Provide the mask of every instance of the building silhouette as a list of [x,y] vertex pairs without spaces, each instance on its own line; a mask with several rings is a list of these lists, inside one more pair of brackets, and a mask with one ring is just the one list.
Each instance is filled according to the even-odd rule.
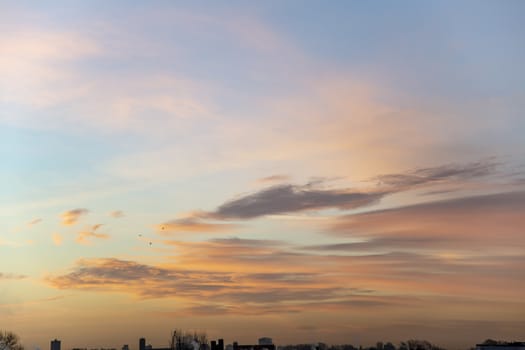
[[221,337],[221,339],[218,339],[218,341],[211,341],[211,350],[224,350],[224,341]]
[[276,348],[274,344],[269,344],[259,345],[261,344],[253,345],[241,345],[234,341],[233,346],[233,350],[276,350]]
[[61,341],[56,339],[55,339],[50,342],[50,350],[61,350]]
[[261,345],[272,345],[273,343],[273,342],[272,338],[266,337],[262,337],[258,339],[258,344]]
[[482,344],[476,344],[476,350],[525,350],[525,342],[486,342]]
[[165,348],[153,348],[152,345],[148,344],[146,344],[146,339],[144,338],[140,338],[139,341],[139,350],[173,350],[169,347]]

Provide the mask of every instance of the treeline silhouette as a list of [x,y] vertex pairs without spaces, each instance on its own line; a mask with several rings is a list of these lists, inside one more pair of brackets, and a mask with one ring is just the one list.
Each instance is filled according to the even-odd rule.
[[[425,340],[410,339],[406,341],[400,342],[398,346],[397,346],[390,342],[382,343],[384,342],[377,342],[376,346],[366,347],[359,346],[357,347],[351,344],[332,345],[330,346],[324,343],[319,343],[315,346],[315,350],[444,350],[444,349]],[[312,350],[312,344],[300,344],[296,345],[288,345],[280,347],[281,350]]]
[[[307,344],[300,344],[280,346],[279,350],[446,350],[426,340],[411,339],[409,340],[400,342],[398,346],[390,342],[377,342],[376,346],[368,347],[356,347],[350,344],[334,345],[329,346],[325,343]],[[201,350],[209,349],[208,337],[205,331],[187,331],[180,329],[176,329],[171,333],[169,349],[174,350],[193,350],[197,348]]]
[[[409,340],[400,342],[397,346],[390,342],[377,342],[375,346],[369,347],[355,346],[350,344],[334,345],[328,345],[324,343],[308,344],[300,344],[280,346],[279,350],[446,350],[426,340],[411,339]],[[170,346],[170,350],[191,350],[198,349],[202,350],[209,349],[208,338],[205,332],[201,331],[185,331],[180,329],[176,329],[171,333]]]

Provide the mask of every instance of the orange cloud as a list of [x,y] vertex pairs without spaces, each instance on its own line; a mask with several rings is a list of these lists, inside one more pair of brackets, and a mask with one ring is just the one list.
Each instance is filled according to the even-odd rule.
[[[228,225],[209,222],[209,220],[247,220],[265,216],[330,209],[349,210],[357,209],[377,204],[386,196],[416,188],[454,181],[465,182],[472,179],[484,177],[495,174],[498,163],[491,159],[461,164],[448,164],[432,167],[420,168],[402,173],[384,174],[371,178],[378,184],[366,190],[359,190],[348,188],[327,188],[327,180],[322,178],[307,183],[303,185],[296,185],[283,183],[261,189],[253,193],[243,195],[222,203],[213,211],[206,211],[195,212],[183,218],[159,225],[159,231],[192,232],[210,232],[228,230],[234,228]],[[273,181],[282,179],[281,174],[262,179],[266,181]]]
[[179,219],[174,220],[164,223],[157,225],[157,231],[162,234],[167,234],[177,232],[207,232],[209,233],[214,232],[233,231],[238,225],[220,223],[216,223],[204,222],[197,214],[196,218],[191,216]]
[[[48,277],[47,282],[57,288],[130,293],[141,298],[174,298],[189,304],[202,304],[202,300],[207,300],[206,306],[211,312],[219,306],[224,310],[229,309],[232,314],[241,307],[248,310],[253,306],[263,311],[278,307],[300,309],[302,305],[324,301],[336,303],[353,299],[357,300],[362,292],[358,290],[341,286],[319,286],[313,282],[321,276],[288,274],[261,274],[221,272],[179,268],[175,266],[155,266],[117,259],[91,259],[79,261],[73,272],[64,275]],[[274,280],[289,281],[285,285],[273,284]],[[298,278],[304,281],[297,284]]]
[[[426,302],[438,296],[444,297],[438,304],[446,303],[445,299],[458,300],[471,297],[473,304],[511,302],[520,304],[520,292],[525,286],[525,279],[519,277],[525,270],[525,261],[521,255],[501,255],[496,251],[480,255],[453,257],[441,256],[431,252],[417,252],[417,241],[409,246],[413,252],[396,252],[398,246],[392,245],[393,252],[344,251],[348,247],[310,247],[311,253],[285,242],[234,238],[226,238],[200,242],[165,241],[166,246],[173,247],[173,253],[164,264],[150,265],[128,260],[112,259],[94,259],[82,260],[68,273],[48,278],[48,283],[59,289],[80,289],[126,293],[141,298],[176,298],[185,312],[195,311],[204,314],[208,307],[211,313],[222,311],[234,314],[244,314],[239,308],[278,309],[285,312],[357,310],[364,307],[380,307],[384,309],[424,309]],[[502,290],[501,285],[511,286]]]
[[58,233],[53,233],[52,238],[54,244],[58,246],[62,245],[63,239],[63,237]]
[[108,239],[110,236],[107,234],[94,232],[103,225],[101,224],[96,224],[88,231],[82,231],[78,233],[76,240],[76,243],[88,245],[86,244],[91,244],[91,242],[90,238],[101,239]]
[[83,208],[80,208],[76,209],[70,210],[61,214],[62,222],[62,224],[67,226],[76,224],[80,217],[89,213],[89,210]]
[[263,183],[272,182],[284,182],[290,180],[290,177],[286,175],[278,174],[274,175],[273,175],[261,178],[256,181]]
[[327,250],[335,251],[372,248],[388,248],[400,250],[420,251],[424,250],[445,251],[474,254],[481,250],[482,254],[488,252],[516,252],[525,246],[525,239],[520,228],[525,226],[525,216],[522,215],[525,210],[525,192],[513,192],[452,199],[354,215],[340,217],[330,231],[338,235],[364,239],[366,242],[331,247],[325,246]]

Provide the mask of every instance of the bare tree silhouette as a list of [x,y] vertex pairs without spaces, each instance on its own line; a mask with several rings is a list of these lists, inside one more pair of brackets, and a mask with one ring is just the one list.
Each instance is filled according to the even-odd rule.
[[193,350],[196,348],[201,349],[206,348],[208,341],[207,336],[205,332],[200,332],[194,331],[193,333],[188,331],[184,331],[180,329],[176,329],[171,333],[170,346],[170,350]]
[[22,350],[24,349],[20,342],[19,336],[14,333],[9,331],[0,331],[0,350]]

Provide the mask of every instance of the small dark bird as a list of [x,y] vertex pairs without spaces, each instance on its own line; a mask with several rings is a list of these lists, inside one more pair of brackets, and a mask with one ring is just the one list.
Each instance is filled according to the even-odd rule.
[[138,234],[139,237],[142,237],[142,234]]
[[152,242],[149,242],[150,247],[152,244]]

